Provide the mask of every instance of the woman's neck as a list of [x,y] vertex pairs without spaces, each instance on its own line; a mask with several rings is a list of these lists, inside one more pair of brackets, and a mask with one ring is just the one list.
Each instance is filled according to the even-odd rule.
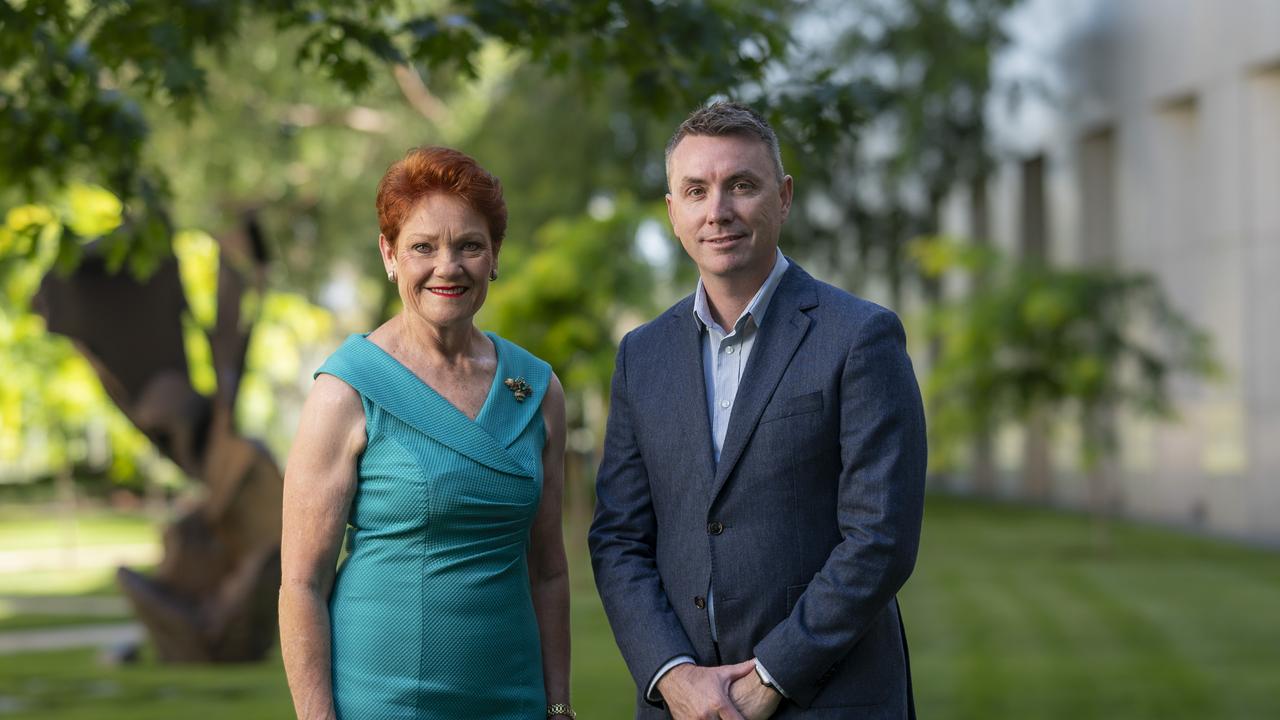
[[455,367],[466,364],[475,359],[486,354],[483,334],[469,321],[464,324],[445,326],[435,325],[402,313],[396,333],[403,352],[431,366]]

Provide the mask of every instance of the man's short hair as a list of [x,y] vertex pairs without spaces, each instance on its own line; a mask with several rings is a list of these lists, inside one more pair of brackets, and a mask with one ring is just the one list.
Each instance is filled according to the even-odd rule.
[[773,160],[777,182],[781,182],[784,176],[778,139],[766,120],[753,109],[741,103],[729,101],[717,101],[696,110],[682,122],[667,144],[665,151],[665,166],[670,184],[670,157],[677,146],[686,136],[744,136],[758,139],[764,143]]

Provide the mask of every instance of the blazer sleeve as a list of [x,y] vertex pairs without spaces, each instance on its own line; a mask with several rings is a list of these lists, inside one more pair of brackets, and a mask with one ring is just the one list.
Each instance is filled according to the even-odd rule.
[[818,693],[820,679],[849,652],[906,581],[914,566],[919,544],[927,452],[923,411],[919,390],[905,347],[904,331],[897,315],[882,309],[866,319],[856,331],[841,374],[839,439],[841,460],[836,514],[842,537],[785,620],[771,630],[755,647],[756,656],[795,702],[806,708]]
[[623,339],[617,355],[602,460],[597,477],[595,514],[588,537],[595,581],[619,649],[640,689],[648,688],[655,674],[669,661],[678,656],[696,654],[663,589],[656,564],[656,539],[657,527],[646,469],[637,441],[626,376],[627,337]]

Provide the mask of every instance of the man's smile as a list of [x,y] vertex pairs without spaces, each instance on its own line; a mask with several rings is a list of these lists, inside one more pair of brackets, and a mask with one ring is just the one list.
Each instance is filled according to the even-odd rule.
[[745,237],[745,234],[737,233],[739,234],[727,234],[704,238],[701,242],[713,246],[724,246],[729,245]]

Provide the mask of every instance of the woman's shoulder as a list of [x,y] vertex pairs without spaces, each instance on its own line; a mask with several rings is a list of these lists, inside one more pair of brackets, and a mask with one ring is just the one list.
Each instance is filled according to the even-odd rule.
[[515,370],[535,372],[540,375],[545,375],[544,381],[549,378],[552,373],[550,364],[538,357],[528,350],[518,344],[490,331],[485,332],[495,344],[504,364],[511,370]]
[[318,378],[323,374],[332,375],[353,384],[362,376],[375,368],[379,349],[367,338],[368,334],[350,334],[343,343],[333,351],[313,373],[313,378]]

